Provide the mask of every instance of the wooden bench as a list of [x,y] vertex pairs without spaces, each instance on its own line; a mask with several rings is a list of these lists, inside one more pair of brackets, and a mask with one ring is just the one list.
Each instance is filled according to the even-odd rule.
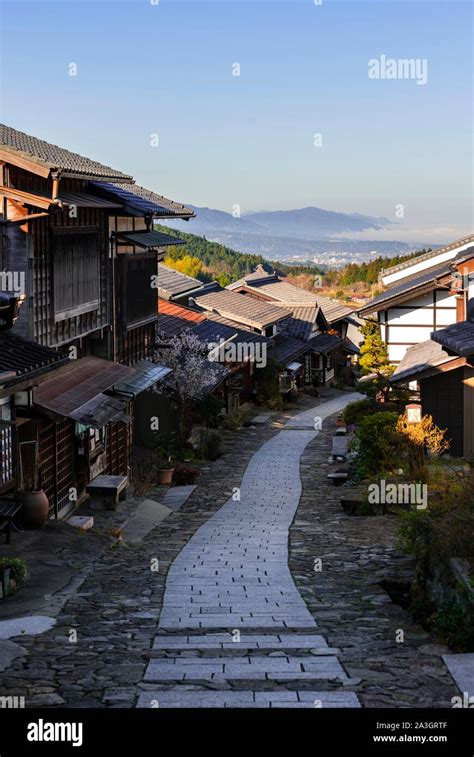
[[117,509],[119,499],[123,500],[126,495],[126,491],[128,484],[128,476],[121,476],[99,475],[87,485],[86,490],[93,498],[97,498],[106,509],[113,510]]
[[22,506],[20,503],[9,500],[0,501],[0,532],[6,534],[6,544],[10,544],[12,523],[14,517],[18,513]]

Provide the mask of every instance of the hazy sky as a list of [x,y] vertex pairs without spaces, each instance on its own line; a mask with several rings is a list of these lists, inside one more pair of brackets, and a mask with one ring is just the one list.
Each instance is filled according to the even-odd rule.
[[[133,174],[137,182],[180,201],[231,211],[235,204],[244,210],[285,209],[314,205],[332,210],[395,217],[396,205],[404,205],[401,226],[384,237],[443,242],[472,231],[473,186],[472,181],[472,2],[413,0],[406,2],[322,0],[321,6],[309,0],[111,0],[0,1],[2,16],[2,120],[10,125]],[[383,56],[394,59],[411,58],[426,66],[427,82],[419,84],[415,78],[369,79],[368,61]],[[240,64],[240,76],[233,76],[234,64]],[[314,146],[315,134],[320,134],[321,146]],[[160,146],[150,144],[157,133]]]

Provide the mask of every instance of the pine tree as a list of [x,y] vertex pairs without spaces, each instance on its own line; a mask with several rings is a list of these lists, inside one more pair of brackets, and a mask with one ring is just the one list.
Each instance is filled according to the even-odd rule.
[[375,321],[371,320],[367,320],[361,328],[364,340],[360,348],[359,366],[360,366],[362,375],[367,375],[373,373],[380,373],[389,366],[389,362],[387,348],[381,337],[379,324]]

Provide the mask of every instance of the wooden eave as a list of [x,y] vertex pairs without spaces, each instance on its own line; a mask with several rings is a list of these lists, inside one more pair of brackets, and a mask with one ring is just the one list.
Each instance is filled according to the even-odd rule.
[[0,195],[9,199],[17,201],[23,204],[38,207],[44,210],[48,210],[53,204],[52,199],[44,196],[37,195],[10,187],[0,186]]
[[120,183],[134,184],[135,180],[131,177],[114,175],[110,176],[104,175],[96,175],[92,173],[85,173],[70,172],[55,165],[16,150],[11,150],[3,145],[0,149],[0,161],[13,165],[40,176],[44,178],[49,178],[53,172],[59,172],[61,177],[65,177],[82,180],[105,182],[115,182],[120,181]]
[[44,162],[22,153],[15,151],[11,151],[4,146],[0,148],[0,160],[6,163],[8,163],[38,175],[44,178],[48,178],[53,167]]

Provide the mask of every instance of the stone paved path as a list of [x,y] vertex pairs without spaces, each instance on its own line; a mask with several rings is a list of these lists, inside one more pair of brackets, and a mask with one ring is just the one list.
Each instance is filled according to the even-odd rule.
[[[282,431],[264,444],[251,458],[239,488],[220,510],[198,529],[174,561],[168,573],[158,635],[152,648],[166,655],[150,660],[143,681],[152,687],[140,694],[138,707],[216,706],[270,707],[359,706],[355,693],[343,688],[357,683],[345,673],[337,657],[337,649],[331,649],[316,629],[317,625],[295,585],[288,567],[288,532],[301,496],[300,459],[305,447],[316,437],[315,418],[326,419],[360,396],[353,393],[322,404],[291,419]],[[271,687],[273,682],[292,683],[294,690],[261,691],[254,683]],[[222,691],[185,690],[186,684],[214,685]],[[249,681],[248,690],[229,690],[229,682]],[[308,690],[302,682],[317,681],[317,690]]]

